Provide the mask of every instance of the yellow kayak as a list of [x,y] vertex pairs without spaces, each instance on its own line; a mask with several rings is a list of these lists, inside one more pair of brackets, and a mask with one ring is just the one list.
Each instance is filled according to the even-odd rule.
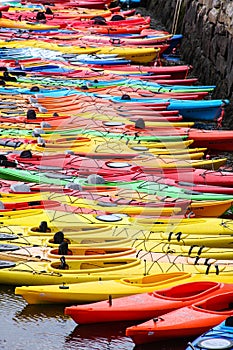
[[[162,165],[162,167],[174,167],[174,163],[177,159],[178,163],[182,161],[199,160],[203,162],[205,148],[197,148],[190,150],[182,151],[160,149],[158,148],[146,150],[143,146],[133,148],[120,144],[117,141],[113,147],[119,147],[119,152],[123,157],[125,153],[130,157],[134,158],[133,162],[142,165],[141,155],[146,166],[151,165],[151,156],[153,155],[156,162]],[[71,150],[75,153],[79,154],[92,153],[100,154],[101,152],[109,154],[109,158],[112,158],[113,149],[110,144],[102,142],[97,146],[98,141],[87,139],[86,140],[82,140],[70,142],[61,142],[51,139],[45,141],[45,145],[41,145],[40,143],[21,143],[19,138],[18,146],[14,148],[19,151],[28,150],[38,153],[48,152],[50,153],[62,153],[67,150]],[[0,150],[4,151],[11,150],[13,146],[6,144],[0,144]],[[138,154],[140,158],[137,157]],[[172,163],[172,165],[168,165]]]
[[[166,233],[158,233],[157,237],[154,241],[154,245],[159,241],[163,241],[167,243],[178,244],[180,245],[201,247],[220,248],[224,251],[225,248],[232,248],[232,235],[217,235],[205,234],[207,235],[191,234],[186,233],[179,232],[181,233],[170,233],[172,234]],[[137,241],[135,241],[135,244],[137,248]],[[140,245],[140,240],[139,243]]]
[[56,303],[73,304],[79,304],[95,302],[105,300],[109,300],[109,298],[116,298],[145,293],[151,293],[159,289],[165,289],[183,283],[202,281],[216,281],[222,283],[231,283],[230,277],[212,276],[203,276],[182,272],[176,272],[172,273],[160,273],[148,276],[137,278],[123,278],[119,280],[87,282],[80,284],[78,283],[61,285],[24,286],[15,288],[15,294],[20,295],[26,300],[28,304],[52,304]]
[[[47,49],[61,52],[65,53],[86,54],[90,54],[94,53],[99,52],[99,48],[86,47],[70,46],[61,46],[57,44],[50,42],[51,43],[44,42],[40,40],[30,40],[16,41],[12,41],[8,42],[1,40],[0,43],[0,47],[19,48],[33,47],[36,48]],[[35,29],[35,25],[32,25],[32,28],[24,28],[27,29]],[[2,26],[4,26],[4,24],[2,21]]]
[[199,201],[194,201],[189,204],[187,208],[186,215],[188,215],[194,213],[196,218],[201,217],[217,217],[215,218],[222,216],[227,210],[231,208],[232,204],[232,200],[216,201],[218,200],[214,201],[203,201],[197,202]]
[[4,18],[0,18],[0,28],[15,28],[19,29],[38,30],[59,29],[61,27],[58,25],[52,25],[37,23],[24,21],[20,21],[12,20]]
[[137,258],[113,258],[98,260],[94,260],[89,259],[64,261],[64,257],[61,261],[45,262],[21,262],[17,263],[4,261],[1,261],[0,267],[0,284],[6,284],[18,286],[23,285],[38,285],[51,284],[78,283],[82,282],[125,278],[140,277],[159,273],[184,272],[205,276],[205,275],[232,278],[233,276],[233,265],[218,265],[217,263],[206,265],[176,264],[176,262],[170,263],[143,261]]
[[[0,261],[0,284],[5,284],[18,286],[23,285],[63,284],[68,283],[81,283],[81,282],[119,279],[126,277],[141,277],[145,274],[148,275],[153,273],[154,267],[150,272],[145,270],[145,264],[138,258],[123,257],[119,258],[97,259],[93,260],[89,259],[75,260],[71,260],[67,263],[64,259],[51,262],[20,262],[16,263],[7,261]],[[150,269],[154,265],[149,261],[147,265]]]
[[[74,46],[60,45],[50,42],[45,42],[41,40],[24,40],[23,42],[19,41],[14,41],[8,42],[0,41],[0,47],[10,47],[15,48],[30,47],[34,47],[43,49],[47,49],[61,52],[66,53],[74,53],[79,54],[88,53],[109,54],[115,54],[121,57],[131,61],[133,63],[141,63],[145,64],[150,62],[156,59],[159,55],[160,49],[156,48],[143,48],[145,47],[138,48],[126,47],[106,46],[91,48],[92,47],[83,48],[78,46]],[[41,29],[48,29],[52,27],[58,28],[58,26],[50,26],[43,28],[43,26],[47,26],[41,24],[36,28],[37,25],[18,22],[10,20],[1,19],[0,26],[5,27],[12,28],[39,29],[41,25]]]
[[195,258],[215,259],[218,260],[233,260],[233,249],[229,248],[212,248],[198,245],[198,240],[196,245],[188,246],[181,245],[172,243],[171,242],[167,243],[163,241],[146,241],[142,240],[140,244],[140,238],[137,241],[136,247],[138,250],[142,249],[149,252],[160,253],[168,254],[171,253],[177,256],[181,256]]
[[[159,232],[192,234],[209,235],[207,234],[221,235],[232,234],[233,224],[233,220],[222,219],[218,218],[178,218],[173,217],[167,218],[163,218],[159,217],[158,219],[145,217],[129,217],[124,214],[109,214],[103,215],[77,214],[62,212],[50,209],[46,210],[40,209],[32,209],[28,210],[21,210],[2,213],[1,220],[2,224],[9,228],[7,232],[11,231],[13,233],[23,232],[27,235],[53,236],[59,229],[72,236],[79,232],[92,233],[96,235],[106,233],[110,236],[117,236],[123,238],[129,238],[152,239]],[[46,229],[41,229],[42,222],[46,222]],[[4,232],[2,226],[0,231]]]
[[153,236],[153,232],[159,232],[176,233],[181,232],[187,234],[198,234],[203,235],[213,234],[217,235],[232,234],[233,224],[233,220],[222,219],[218,218],[191,218],[177,219],[173,218],[169,219],[161,219],[161,218],[157,221],[150,218],[146,218],[142,219],[139,218],[137,221],[137,225],[142,225],[141,228],[147,229],[146,226],[150,227],[151,233],[148,237]]
[[160,274],[136,278],[123,278],[119,280],[88,282],[82,284],[78,283],[62,285],[28,286],[16,287],[15,292],[16,295],[20,295],[30,304],[62,303],[70,304],[74,303],[77,304],[105,300],[109,298],[110,290],[112,298],[114,298],[148,292],[148,293],[160,288],[165,288],[192,279],[192,275],[184,272],[178,272],[174,273]]
[[[36,247],[40,247],[42,253],[39,257],[39,259],[43,258],[47,259],[45,255],[51,247],[53,249],[58,249],[60,242],[55,241],[54,237],[49,236],[31,235],[22,235],[22,230],[18,229],[18,234],[7,231],[7,227],[5,227],[5,232],[0,232],[1,241],[0,245],[7,245],[7,249],[10,250],[10,246],[14,245],[21,249],[24,256],[32,257],[32,254],[30,252],[32,248]],[[103,246],[105,247],[114,246],[122,248],[123,247],[127,247],[131,248],[133,244],[131,238],[123,238],[115,236],[109,236],[107,232],[97,236],[85,234],[85,232],[79,232],[81,233],[72,236],[68,238],[66,234],[64,236],[64,241],[68,243],[69,248],[80,247],[99,247]],[[12,260],[17,262],[17,259]],[[7,251],[5,248],[3,252]],[[5,259],[2,257],[4,261]]]
[[[112,246],[110,245],[105,247],[104,245],[98,247],[90,246],[77,246],[69,245],[65,241],[60,244],[58,248],[49,248],[45,246],[32,246],[24,247],[17,249],[13,250],[13,245],[9,245],[9,249],[10,250],[1,252],[1,243],[0,246],[0,260],[15,261],[34,261],[38,261],[45,260],[50,261],[60,259],[62,255],[65,256],[66,260],[96,259],[106,259],[111,258],[124,257],[128,256],[135,257],[137,252],[136,248],[130,247]],[[5,249],[7,249],[8,245],[5,245]]]
[[131,61],[131,63],[135,64],[145,64],[150,62],[156,59],[159,55],[160,49],[156,48],[150,48],[140,47],[136,48],[128,47],[122,47],[114,46],[116,47],[110,46],[100,46],[98,54],[116,54],[119,56]]

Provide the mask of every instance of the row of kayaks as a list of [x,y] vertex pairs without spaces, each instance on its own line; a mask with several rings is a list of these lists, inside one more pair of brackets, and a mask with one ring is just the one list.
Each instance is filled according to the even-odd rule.
[[[197,336],[203,332],[207,332],[193,343],[189,343],[188,349],[200,348],[199,342],[203,342],[203,349],[212,349],[217,342],[217,349],[227,349],[227,342],[225,338],[229,337],[231,346],[232,332],[232,284],[215,282],[206,280],[196,282],[192,278],[178,273],[171,273],[167,278],[167,288],[160,289],[161,280],[165,277],[159,275],[143,277],[143,279],[122,279],[112,284],[108,281],[94,282],[79,284],[32,287],[17,287],[15,293],[24,297],[29,304],[53,302],[71,304],[75,301],[80,304],[88,302],[90,304],[66,306],[64,312],[71,317],[77,324],[84,324],[123,321],[135,321],[136,325],[127,327],[125,331],[126,335],[132,338],[135,344],[142,344],[177,338],[189,338]],[[211,337],[219,339],[212,339],[211,343],[207,346]],[[180,277],[180,284],[176,283]],[[107,300],[101,300],[102,296]],[[144,284],[148,283],[147,288]]]
[[[214,154],[219,151],[232,152],[232,131],[220,129],[228,99],[211,99],[215,86],[199,84],[197,78],[190,77],[192,66],[163,64],[180,43],[182,36],[150,28],[151,17],[136,14],[134,9],[123,11],[106,0],[42,1],[38,4],[33,1],[21,3],[17,1],[3,2],[1,7],[0,30],[0,240],[0,284],[15,286],[15,294],[20,296],[29,304],[65,304],[64,314],[70,317],[78,324],[130,321],[133,325],[126,328],[125,333],[136,344],[141,344],[183,337],[196,337],[216,326],[208,333],[188,344],[188,349],[232,349],[232,336],[233,296],[232,292],[233,260],[232,240],[233,218],[232,195],[233,173],[228,157]],[[198,129],[198,123],[204,121],[207,129]]]

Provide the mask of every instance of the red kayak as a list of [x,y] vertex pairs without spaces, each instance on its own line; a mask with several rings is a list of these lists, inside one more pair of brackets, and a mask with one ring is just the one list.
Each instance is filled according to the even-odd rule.
[[154,318],[141,324],[126,328],[126,335],[132,338],[135,344],[141,344],[175,338],[192,337],[202,334],[223,321],[229,316],[233,316],[233,291],[225,293],[221,293],[210,297],[200,302],[196,302],[190,306],[183,307],[174,311],[163,314],[159,317]]
[[189,131],[189,138],[194,140],[194,143],[195,147],[199,147],[201,144],[201,147],[206,147],[210,150],[221,151],[225,151],[232,152],[233,150],[233,144],[232,140],[233,136],[233,130],[202,130],[194,129]]
[[126,65],[117,65],[109,66],[111,65],[105,66],[104,65],[100,68],[103,68],[108,74],[108,71],[118,71],[123,73],[123,74],[127,72],[129,73],[134,71],[136,73],[151,73],[159,75],[163,74],[167,74],[171,76],[173,80],[174,79],[185,79],[190,71],[192,67],[187,65],[175,66],[148,66]]
[[[164,177],[164,178],[159,177],[152,174],[147,174],[143,172],[143,167],[141,167],[141,172],[135,173],[122,174],[122,179],[119,174],[118,176],[117,174],[116,180],[121,181],[128,181],[141,180],[155,182],[160,184],[165,185],[181,188],[191,192],[205,193],[224,194],[229,195],[233,195],[233,187],[215,186],[204,184],[196,184],[189,182],[178,181]],[[105,180],[111,181],[113,175],[109,173],[109,174],[104,176]],[[192,181],[191,176],[190,177],[190,181]],[[174,157],[175,159],[175,154]]]
[[0,202],[0,212],[9,211],[21,210],[36,209],[42,209],[55,208],[59,208],[60,204],[58,201],[50,200],[33,200],[35,201],[21,202]]
[[74,321],[79,324],[85,324],[105,322],[128,321],[147,320],[160,315],[194,303],[196,303],[208,297],[224,293],[232,290],[233,285],[207,281],[203,282],[191,282],[160,290],[150,293],[146,293],[140,294],[117,298],[114,298],[111,302],[108,300],[85,305],[75,305],[65,308],[65,314],[71,316]]
[[161,175],[168,178],[174,179],[175,181],[182,182],[207,185],[214,186],[233,187],[233,173],[229,171],[219,170],[215,170],[195,169],[191,168],[187,169],[183,169],[179,168],[180,169],[155,169],[153,174],[157,176]]
[[[19,154],[15,153],[9,154],[7,156],[8,160],[13,161],[19,162],[18,166],[23,163],[23,169],[34,170],[32,169],[48,170],[52,168],[55,170],[69,169],[76,172],[80,175],[86,176],[95,173],[103,176],[105,175],[109,175],[114,173],[114,176],[121,175],[134,174],[140,172],[141,168],[139,166],[129,165],[126,170],[125,168],[120,169],[110,168],[108,165],[108,161],[103,160],[99,160],[82,157],[68,154],[56,154],[55,158],[53,154],[51,155],[35,155],[28,151],[24,151]],[[56,146],[59,147],[59,143],[56,143]]]
[[4,6],[0,6],[0,11],[6,11],[7,13],[8,9],[9,11],[10,5],[4,5],[6,6],[2,5]]

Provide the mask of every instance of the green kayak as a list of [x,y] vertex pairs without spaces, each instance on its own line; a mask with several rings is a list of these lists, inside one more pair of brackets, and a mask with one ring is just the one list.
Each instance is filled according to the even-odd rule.
[[[129,181],[125,182],[119,181],[110,182],[106,181],[103,185],[97,185],[100,186],[113,187],[150,194],[158,196],[200,201],[219,200],[227,200],[232,199],[232,195],[209,193],[201,193],[174,186],[171,186],[149,181]],[[11,180],[29,183],[48,184],[68,187],[71,185],[78,184],[82,186],[89,186],[95,188],[97,184],[89,184],[86,178],[81,178],[70,175],[66,175],[62,173],[54,172],[44,169],[44,172],[24,170],[13,168],[0,168],[0,179]]]

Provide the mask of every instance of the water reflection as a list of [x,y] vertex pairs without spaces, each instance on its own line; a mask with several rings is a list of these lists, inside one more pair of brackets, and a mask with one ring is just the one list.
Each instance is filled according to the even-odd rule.
[[109,349],[113,350],[122,349],[128,349],[130,350],[134,348],[134,345],[131,339],[125,336],[125,331],[126,327],[134,323],[127,323],[118,322],[114,323],[100,324],[80,325],[76,326],[69,336],[66,339],[66,344],[70,344],[72,350],[74,345],[78,349],[82,349],[83,344],[89,345],[89,349]]
[[70,318],[64,314],[64,310],[65,306],[61,305],[26,305],[22,310],[17,312],[16,315],[16,319],[17,317],[18,321],[22,321],[29,320],[29,321],[36,320],[41,318],[45,318],[48,320],[52,318],[54,318],[58,320],[66,320]]
[[22,297],[14,294],[14,287],[4,286],[0,286],[0,309],[1,307],[0,320],[1,329],[0,338],[0,350],[7,350],[11,349],[16,350],[31,350],[33,345],[33,350],[104,350],[185,350],[187,342],[186,340],[159,343],[140,346],[135,346],[131,338],[125,336],[125,331],[126,327],[133,325],[133,322],[122,322],[102,324],[82,325],[78,325],[68,316],[64,315],[64,311],[65,305],[28,305]]
[[131,339],[125,336],[125,329],[132,325],[136,322],[113,322],[111,323],[94,324],[86,325],[77,325],[71,333],[66,339],[66,345],[67,343],[71,344],[71,349],[75,348],[75,345],[79,349],[84,343],[89,345],[91,349],[95,349],[99,343],[99,349],[108,349],[115,350],[119,349],[140,350],[185,350],[187,342],[191,339],[180,339],[160,342],[137,346],[135,346]]

